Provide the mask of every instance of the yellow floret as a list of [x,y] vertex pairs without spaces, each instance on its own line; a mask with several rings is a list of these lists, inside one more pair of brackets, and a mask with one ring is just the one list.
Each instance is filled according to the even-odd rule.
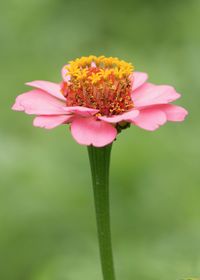
[[134,68],[131,64],[117,58],[101,56],[97,57],[93,55],[89,55],[91,56],[78,58],[76,60],[72,61],[70,61],[68,66],[66,66],[67,71],[68,70],[67,74],[79,80],[84,79],[86,79],[88,74],[88,69],[90,69],[93,63],[95,64],[99,71],[98,73],[92,73],[92,75],[88,75],[93,84],[94,83],[98,82],[102,77],[106,81],[110,76],[112,73],[118,79],[120,79],[127,76],[127,77],[133,72]]

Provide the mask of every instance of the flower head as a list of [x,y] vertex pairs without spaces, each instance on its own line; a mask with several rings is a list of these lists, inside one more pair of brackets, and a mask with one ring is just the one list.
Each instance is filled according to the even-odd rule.
[[70,62],[70,64],[64,67],[64,71],[66,71],[63,77],[64,81],[62,87],[62,92],[66,99],[66,106],[80,106],[97,109],[98,111],[98,116],[107,116],[118,115],[133,108],[133,102],[131,96],[131,79],[129,78],[133,70],[132,65],[116,58],[106,58],[103,56],[100,57],[91,56],[87,57],[83,57],[74,61]]
[[26,84],[36,88],[18,96],[15,103],[12,108],[14,110],[36,115],[33,125],[50,129],[62,124],[69,123],[72,135],[79,144],[101,147],[111,143],[116,137],[118,132],[122,129],[132,124],[151,131],[155,130],[168,121],[183,121],[188,112],[184,108],[169,103],[179,98],[180,96],[173,87],[165,85],[156,85],[146,82],[148,78],[147,73],[134,72],[134,68],[131,64],[117,58],[100,56],[101,57],[91,56],[76,59],[63,67],[62,72],[62,81],[60,84],[44,81],[34,81]]

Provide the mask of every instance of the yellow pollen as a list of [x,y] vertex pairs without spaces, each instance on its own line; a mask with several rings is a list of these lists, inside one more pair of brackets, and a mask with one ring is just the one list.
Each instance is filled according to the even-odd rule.
[[63,94],[67,97],[67,106],[81,106],[98,109],[99,110],[99,114],[108,116],[120,114],[133,108],[133,102],[131,98],[131,83],[130,76],[135,68],[131,64],[117,58],[101,56],[97,57],[92,55],[91,56],[78,58],[73,61],[70,61],[66,67],[66,75],[70,78],[68,82],[64,82],[62,90]]

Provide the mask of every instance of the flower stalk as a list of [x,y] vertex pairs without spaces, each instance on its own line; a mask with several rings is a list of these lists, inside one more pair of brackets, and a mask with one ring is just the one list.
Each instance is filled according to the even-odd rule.
[[99,245],[102,271],[104,280],[115,280],[115,275],[114,270],[112,250],[111,235],[110,225],[109,194],[109,174],[110,156],[111,152],[112,144],[102,147],[88,146],[88,151],[90,162],[92,177],[94,196],[97,226]]

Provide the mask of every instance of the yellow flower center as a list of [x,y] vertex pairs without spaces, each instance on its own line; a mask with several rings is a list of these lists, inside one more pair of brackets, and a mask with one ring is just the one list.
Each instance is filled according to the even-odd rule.
[[131,64],[117,58],[100,56],[101,57],[92,56],[87,57],[82,57],[70,62],[65,66],[67,79],[63,82],[62,91],[67,100],[66,103],[67,106],[82,106],[90,108],[98,109],[100,115],[111,116],[120,114],[133,108],[133,102],[131,98],[131,83],[130,76],[134,69]]

